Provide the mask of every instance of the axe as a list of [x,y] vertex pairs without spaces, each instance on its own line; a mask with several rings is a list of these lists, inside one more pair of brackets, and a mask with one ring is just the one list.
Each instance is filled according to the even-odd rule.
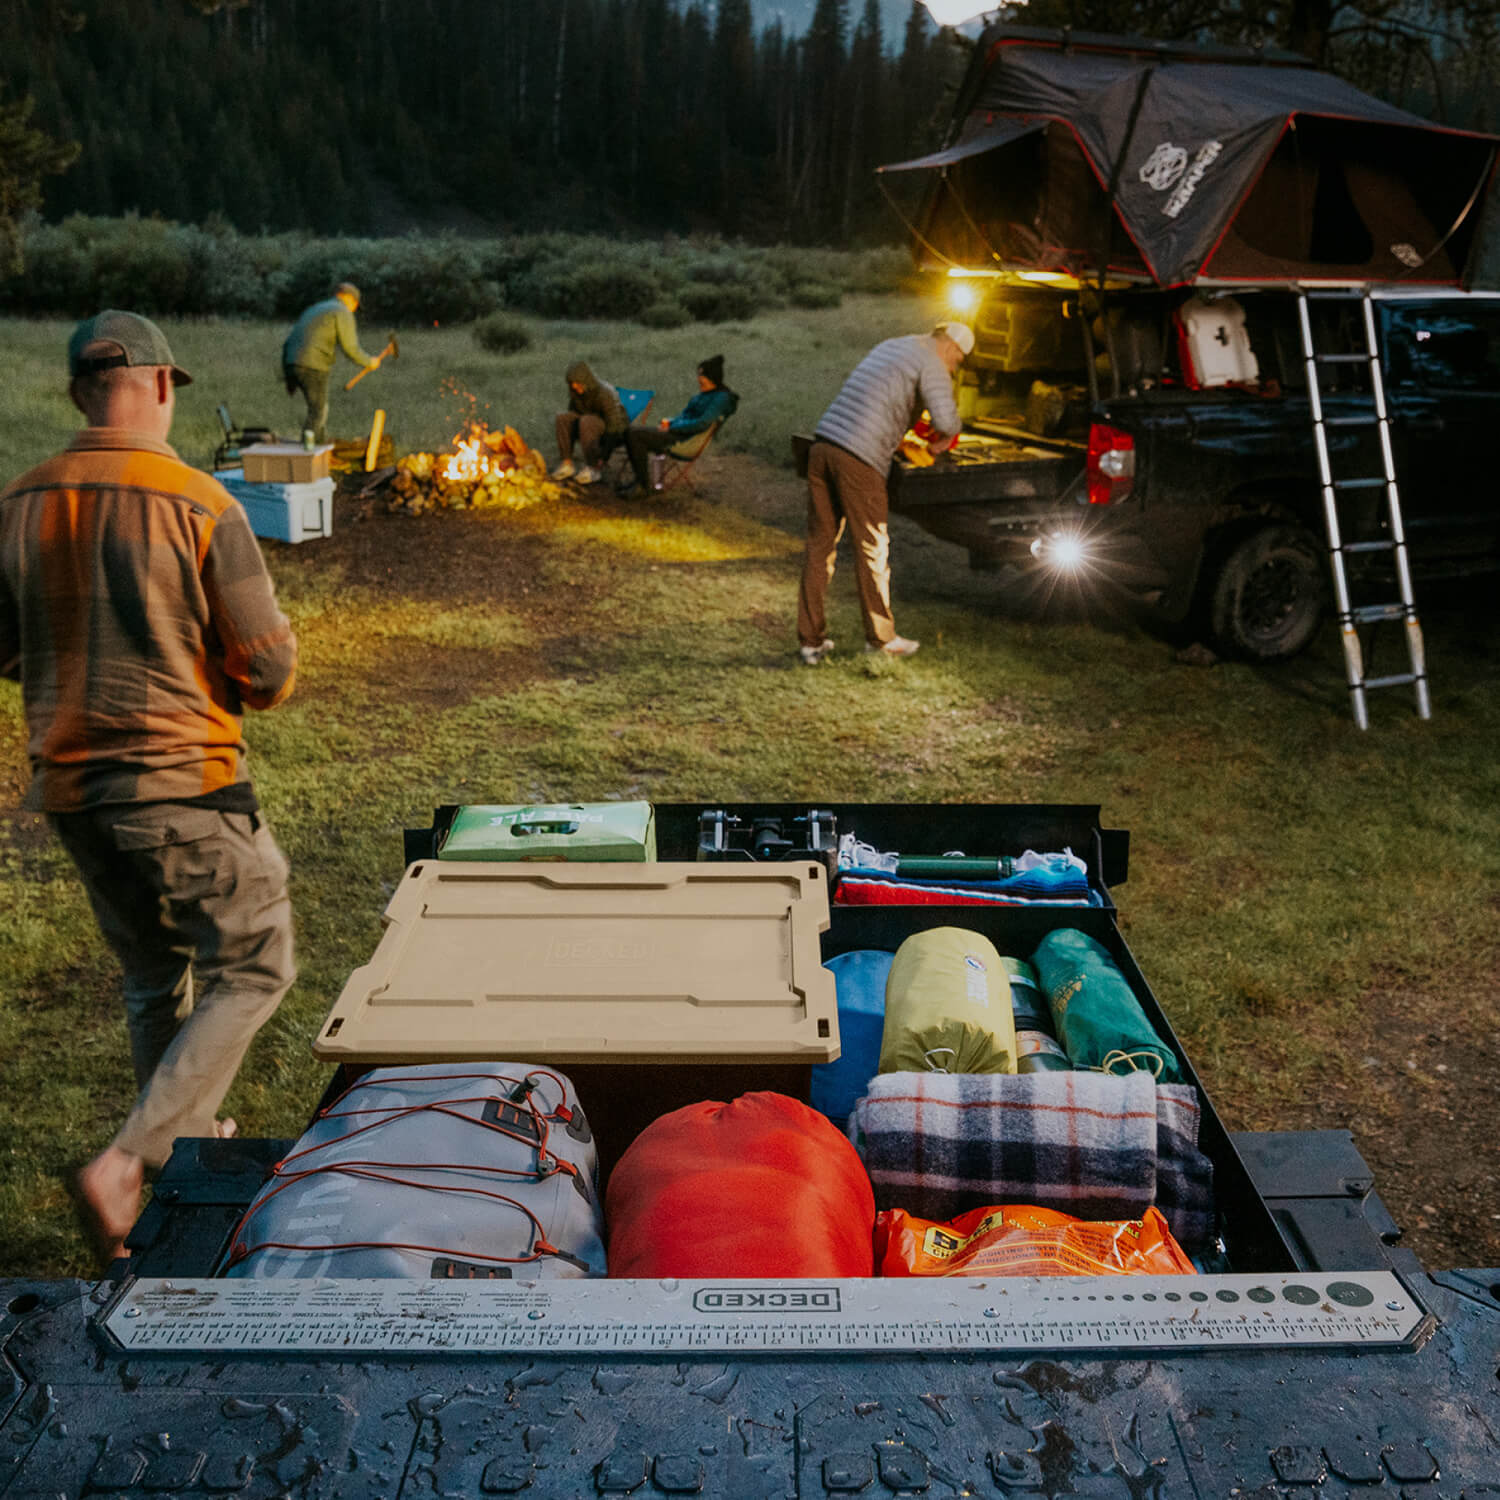
[[371,365],[361,369],[345,383],[344,389],[348,390],[379,366],[388,357],[394,359],[399,358],[399,350],[396,335],[391,333],[384,348],[375,358]]

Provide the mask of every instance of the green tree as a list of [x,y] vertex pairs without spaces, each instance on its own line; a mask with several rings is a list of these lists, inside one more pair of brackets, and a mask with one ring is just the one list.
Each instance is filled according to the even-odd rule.
[[23,267],[22,221],[25,215],[41,208],[43,177],[65,171],[77,158],[80,148],[76,141],[58,141],[30,124],[35,101],[29,96],[10,101],[0,94],[0,268],[18,275]]

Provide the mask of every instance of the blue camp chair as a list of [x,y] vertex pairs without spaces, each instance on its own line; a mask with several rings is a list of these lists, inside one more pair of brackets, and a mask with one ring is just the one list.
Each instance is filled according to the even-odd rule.
[[[628,423],[633,425],[639,418],[644,417],[654,400],[655,390],[615,386],[616,392],[625,411]],[[625,444],[622,440],[605,461],[605,468],[613,461],[615,454],[619,454],[624,462],[628,462]]]
[[617,386],[616,390],[626,413],[627,421],[633,424],[639,418],[645,414],[654,400],[654,390],[640,389]]

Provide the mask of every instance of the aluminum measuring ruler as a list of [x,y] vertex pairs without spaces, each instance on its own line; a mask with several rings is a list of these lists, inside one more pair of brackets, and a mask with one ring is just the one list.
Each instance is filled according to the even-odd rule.
[[351,1354],[774,1351],[819,1353],[1060,1350],[1125,1354],[1247,1348],[1337,1349],[1418,1347],[1432,1327],[1431,1317],[1393,1272],[1254,1276],[880,1279],[816,1281],[585,1280],[505,1281],[150,1279],[127,1281],[95,1323],[125,1353]]

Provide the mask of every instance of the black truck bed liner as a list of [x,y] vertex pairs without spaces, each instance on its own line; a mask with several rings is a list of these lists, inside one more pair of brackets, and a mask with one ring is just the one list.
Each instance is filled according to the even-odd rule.
[[[1098,1500],[1220,1500],[1229,1496],[1500,1496],[1500,1270],[1426,1273],[1404,1252],[1347,1133],[1228,1135],[1206,1099],[1204,1145],[1216,1163],[1232,1276],[1023,1282],[970,1278],[942,1283],[961,1325],[1000,1334],[963,1344],[910,1310],[932,1305],[936,1283],[588,1283],[596,1295],[683,1308],[682,1321],[612,1314],[595,1327],[568,1315],[568,1282],[271,1283],[203,1281],[232,1223],[288,1141],[181,1141],[134,1235],[134,1276],[100,1282],[10,1280],[0,1285],[0,1494],[33,1500],[92,1495],[134,1500],[165,1493],[384,1500],[429,1495],[808,1497],[856,1495],[1090,1496]],[[1127,836],[1099,827],[1097,807],[841,807],[831,811],[875,846],[1005,853],[1066,844],[1085,859],[1102,904],[1086,908],[836,907],[824,952],[893,944],[920,926],[971,923],[1011,950],[1062,924],[1083,927],[1109,948],[1165,1039],[1182,1051],[1119,932],[1108,888],[1127,876]],[[661,857],[691,858],[700,804],[658,808]],[[430,856],[449,810],[408,834],[408,857]],[[224,1287],[231,1288],[254,1326],[225,1337]],[[743,804],[740,813],[794,816],[806,806]]]

